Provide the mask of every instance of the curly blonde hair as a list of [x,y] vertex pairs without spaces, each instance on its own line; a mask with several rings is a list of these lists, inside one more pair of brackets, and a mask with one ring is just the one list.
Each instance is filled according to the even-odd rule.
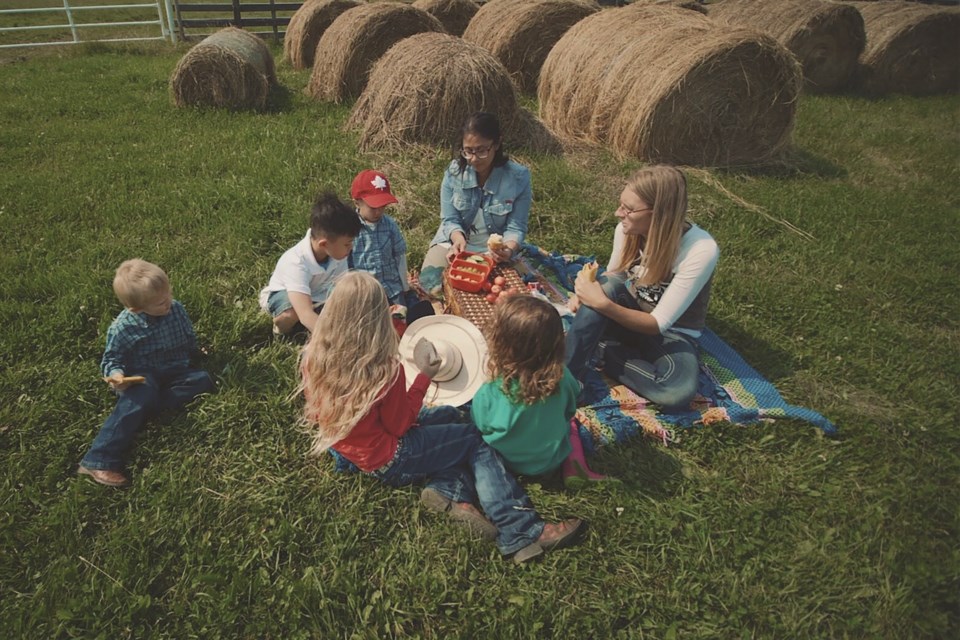
[[373,276],[365,272],[351,271],[341,277],[324,305],[310,340],[302,352],[300,366],[302,380],[299,390],[303,392],[306,400],[302,421],[313,438],[310,454],[319,454],[348,435],[352,429],[386,393],[399,374],[398,337],[390,318],[388,301],[384,289]]
[[563,375],[564,365],[564,338],[562,322],[558,312],[548,303],[532,296],[517,294],[498,303],[487,336],[489,351],[487,370],[491,379],[502,378],[502,390],[514,402],[533,404],[551,395],[556,389]]
[[685,175],[675,167],[667,165],[656,165],[640,169],[630,177],[625,186],[652,209],[651,226],[646,237],[628,236],[625,242],[620,265],[612,265],[612,271],[627,271],[643,251],[640,265],[645,269],[640,280],[643,284],[659,283],[667,279],[672,272],[674,262],[678,254],[681,239],[687,221],[686,217],[688,202]]

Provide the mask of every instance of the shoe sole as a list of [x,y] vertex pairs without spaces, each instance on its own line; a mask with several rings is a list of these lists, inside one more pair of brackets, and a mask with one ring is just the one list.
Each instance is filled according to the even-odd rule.
[[106,486],[120,488],[130,486],[130,479],[117,483],[106,481],[95,476],[91,470],[85,467],[79,466],[77,471],[78,475],[83,475],[87,476],[96,483]]
[[497,528],[487,519],[472,513],[454,510],[452,501],[434,490],[427,488],[422,491],[420,502],[426,508],[438,512],[443,513],[478,537],[488,540],[496,540]]
[[538,557],[544,554],[544,550],[537,542],[523,548],[515,553],[513,557],[514,564],[522,564]]

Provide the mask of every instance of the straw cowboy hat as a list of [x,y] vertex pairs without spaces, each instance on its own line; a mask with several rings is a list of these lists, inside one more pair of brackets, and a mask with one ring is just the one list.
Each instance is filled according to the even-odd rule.
[[419,371],[413,360],[414,345],[423,337],[432,342],[441,358],[441,367],[424,399],[424,404],[459,406],[471,400],[486,378],[484,371],[487,357],[486,341],[478,328],[466,319],[451,315],[421,317],[407,327],[399,346],[401,361],[404,367],[408,385],[412,383]]

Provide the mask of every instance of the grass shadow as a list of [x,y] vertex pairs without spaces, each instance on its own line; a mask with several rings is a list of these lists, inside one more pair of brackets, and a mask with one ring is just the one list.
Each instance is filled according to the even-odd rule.
[[264,112],[272,114],[280,114],[290,112],[294,110],[294,99],[293,101],[294,92],[284,85],[278,84],[271,88],[266,101]]
[[794,373],[797,364],[793,355],[788,351],[745,331],[738,326],[717,318],[710,318],[708,322],[709,328],[740,354],[747,363],[771,381],[788,377]]
[[806,149],[795,147],[790,147],[781,155],[770,162],[761,165],[740,167],[718,168],[716,172],[734,176],[740,175],[754,177],[765,177],[787,179],[801,177],[814,177],[830,179],[843,179],[848,177],[848,170]]

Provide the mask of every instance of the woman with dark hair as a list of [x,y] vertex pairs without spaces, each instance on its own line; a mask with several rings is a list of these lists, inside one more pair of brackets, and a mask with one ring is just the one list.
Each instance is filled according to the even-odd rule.
[[[440,293],[443,269],[460,251],[487,252],[498,262],[508,262],[518,252],[526,234],[532,195],[530,174],[527,168],[509,159],[504,149],[499,121],[495,115],[484,112],[474,112],[464,122],[455,158],[448,167],[441,186],[441,224],[424,259],[420,276],[422,286],[432,293]],[[488,248],[488,241],[494,233],[502,237],[498,243],[496,237]]]

